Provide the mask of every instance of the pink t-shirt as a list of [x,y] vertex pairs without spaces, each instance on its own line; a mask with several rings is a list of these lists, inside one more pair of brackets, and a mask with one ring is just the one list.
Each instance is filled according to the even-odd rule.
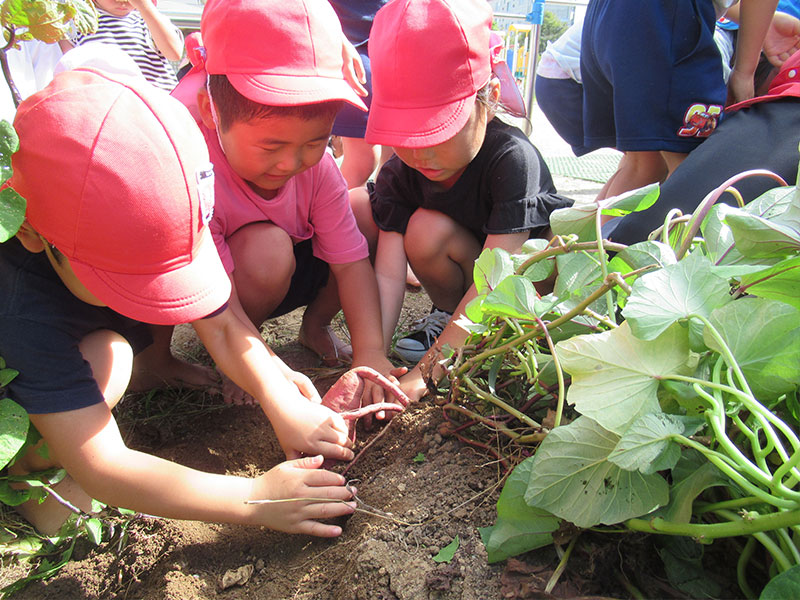
[[224,266],[230,274],[235,266],[226,239],[243,226],[255,222],[271,222],[287,232],[295,244],[311,238],[314,255],[330,264],[350,263],[368,257],[367,241],[359,230],[349,204],[347,186],[332,156],[326,152],[318,164],[290,179],[278,192],[277,197],[267,200],[259,196],[231,168],[221,149],[215,132],[200,123],[209,151],[215,174],[215,206],[213,219],[209,225]]

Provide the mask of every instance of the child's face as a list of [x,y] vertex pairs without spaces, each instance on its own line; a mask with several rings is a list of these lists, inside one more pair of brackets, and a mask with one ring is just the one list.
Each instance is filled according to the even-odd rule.
[[117,16],[126,16],[132,12],[135,8],[126,0],[94,0],[94,4],[99,8],[112,15]]
[[281,187],[291,178],[316,165],[323,157],[333,124],[333,118],[324,116],[307,119],[283,116],[259,118],[244,122],[235,122],[225,131],[220,130],[220,140],[228,162],[235,172],[246,181],[255,192],[266,199],[273,198]]
[[393,147],[394,151],[405,164],[418,171],[431,181],[438,182],[447,188],[451,187],[477,154],[481,147],[485,138],[488,113],[485,105],[476,102],[467,123],[455,136],[444,142],[434,146],[422,148],[411,148]]

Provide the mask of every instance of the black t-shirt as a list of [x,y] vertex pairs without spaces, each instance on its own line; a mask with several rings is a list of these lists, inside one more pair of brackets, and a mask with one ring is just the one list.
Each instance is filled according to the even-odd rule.
[[115,330],[128,340],[136,353],[151,343],[149,331],[145,325],[121,315],[105,307],[97,307],[81,301],[66,288],[50,264],[45,253],[29,253],[16,238],[0,245],[0,353],[9,367],[18,370],[19,374],[8,386],[9,395],[31,414],[59,412],[87,407],[104,401],[90,367],[81,354],[78,345],[87,334],[100,329]]
[[482,244],[488,234],[501,234],[530,231],[530,237],[540,237],[549,226],[549,215],[556,209],[571,206],[573,201],[557,193],[548,168],[540,154],[520,129],[494,118],[488,123],[485,140],[478,153],[452,187],[446,190],[394,156],[382,166],[370,195],[374,220],[381,230],[404,233],[411,215],[420,207],[442,212],[472,232]]

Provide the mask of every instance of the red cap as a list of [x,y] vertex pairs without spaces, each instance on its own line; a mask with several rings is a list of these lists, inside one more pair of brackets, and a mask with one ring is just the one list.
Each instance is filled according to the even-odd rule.
[[20,139],[20,148],[12,157],[13,176],[9,184],[27,200],[26,218],[31,226],[68,258],[77,277],[100,301],[121,314],[152,324],[175,324],[199,319],[219,309],[230,297],[231,286],[206,225],[213,212],[213,173],[204,139],[185,107],[167,94],[140,80],[126,79],[84,68],[59,74],[46,88],[25,100],[18,109],[14,124]]
[[373,95],[365,138],[368,143],[411,148],[433,146],[448,140],[462,129],[471,114],[477,92],[489,81],[492,70],[489,48],[492,11],[486,0],[391,0],[376,14],[370,34],[369,53],[371,64]]
[[208,74],[225,74],[236,90],[249,99],[260,104],[275,106],[301,105],[340,99],[366,111],[367,107],[344,78],[342,51],[343,34],[338,18],[327,0],[207,0],[201,20],[201,34],[206,53],[205,68]]

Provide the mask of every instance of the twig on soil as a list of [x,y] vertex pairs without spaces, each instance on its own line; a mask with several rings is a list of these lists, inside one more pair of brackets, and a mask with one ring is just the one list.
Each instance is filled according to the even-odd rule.
[[394,421],[394,419],[392,419],[383,427],[381,431],[376,434],[371,440],[364,445],[364,446],[348,465],[345,468],[341,473],[344,477],[352,467],[373,444],[384,435]]

